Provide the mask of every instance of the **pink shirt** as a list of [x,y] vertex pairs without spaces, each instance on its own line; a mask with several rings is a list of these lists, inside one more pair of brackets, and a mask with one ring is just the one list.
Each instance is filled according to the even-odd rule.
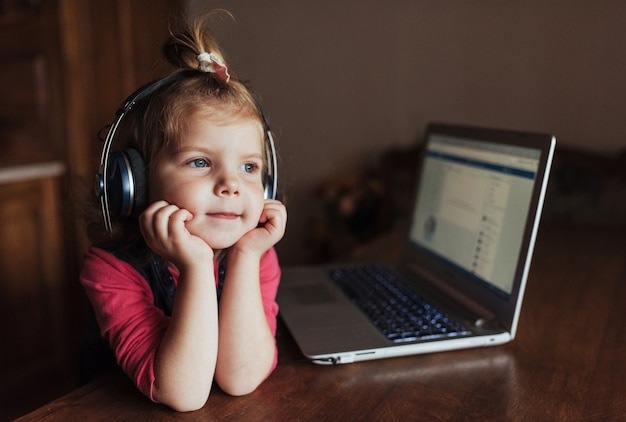
[[[96,247],[92,247],[87,251],[81,276],[81,283],[84,287],[94,310],[102,334],[114,351],[118,364],[144,394],[154,401],[152,394],[152,387],[155,379],[154,366],[156,351],[169,323],[169,317],[165,316],[162,310],[155,306],[152,292],[148,283],[131,265]],[[268,325],[274,337],[276,332],[276,321],[278,306],[275,299],[280,279],[280,269],[275,249],[271,248],[261,259],[260,272],[260,285],[264,309]],[[170,268],[176,285],[178,282],[178,273]],[[270,374],[277,364],[277,351],[276,353]],[[217,283],[217,265],[215,277]]]

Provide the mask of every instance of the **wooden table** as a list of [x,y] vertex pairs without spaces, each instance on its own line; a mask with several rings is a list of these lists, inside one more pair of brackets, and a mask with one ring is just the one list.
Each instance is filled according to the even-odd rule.
[[549,421],[626,420],[626,243],[625,230],[567,226],[543,225],[539,236],[517,337],[514,342],[502,346],[334,366],[322,366],[300,362],[301,356],[289,334],[281,327],[278,338],[280,357],[279,366],[266,382],[249,396],[232,398],[215,389],[205,407],[197,412],[182,414],[150,402],[138,392],[126,377],[119,372],[85,386],[26,415],[19,421],[128,420],[136,422],[161,420],[304,421],[407,421],[412,420]]

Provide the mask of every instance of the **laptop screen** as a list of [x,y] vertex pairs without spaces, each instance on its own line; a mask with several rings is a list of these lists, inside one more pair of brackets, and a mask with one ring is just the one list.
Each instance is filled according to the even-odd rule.
[[426,142],[417,198],[410,233],[411,242],[431,254],[450,263],[499,295],[506,297],[512,292],[525,230],[541,156],[541,150],[522,146],[496,143],[478,139],[471,139],[445,134],[431,133]]

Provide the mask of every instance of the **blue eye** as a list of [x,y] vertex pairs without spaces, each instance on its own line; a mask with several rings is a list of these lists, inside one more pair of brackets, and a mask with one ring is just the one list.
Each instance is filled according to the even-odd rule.
[[254,163],[247,163],[243,165],[243,170],[248,173],[253,173],[258,169],[258,165],[257,165]]
[[189,162],[189,165],[200,168],[207,167],[209,166],[209,162],[206,159],[200,158],[196,159],[195,159]]

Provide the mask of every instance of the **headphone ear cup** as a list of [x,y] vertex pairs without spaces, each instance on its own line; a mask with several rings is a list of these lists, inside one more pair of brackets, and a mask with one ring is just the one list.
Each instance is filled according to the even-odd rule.
[[133,176],[134,184],[134,192],[133,205],[129,215],[137,216],[146,208],[147,204],[148,191],[146,166],[142,156],[136,149],[129,148],[124,151],[128,159]]
[[265,141],[265,152],[267,165],[265,171],[263,183],[264,185],[264,199],[276,199],[277,195],[277,160],[273,136],[269,128],[266,132]]
[[147,180],[144,160],[136,149],[127,149],[121,152],[119,151],[112,152],[109,158],[109,165],[107,169],[107,193],[109,212],[112,215],[127,217],[137,215],[145,208],[147,200]]

